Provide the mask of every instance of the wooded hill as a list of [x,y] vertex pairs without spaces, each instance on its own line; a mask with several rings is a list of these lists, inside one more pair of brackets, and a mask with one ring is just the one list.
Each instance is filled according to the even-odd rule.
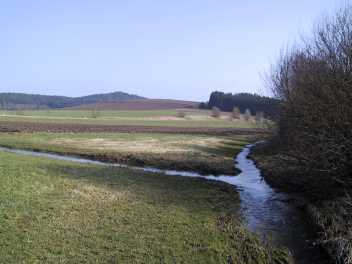
[[145,98],[135,95],[122,92],[112,92],[114,93],[99,94],[95,94],[86,96],[78,97],[52,96],[35,94],[13,93],[0,93],[0,109],[33,109],[60,108],[71,107],[88,104],[92,104],[102,102],[116,102],[132,100],[145,99]]
[[218,92],[220,91],[216,91],[211,93],[208,103],[203,103],[199,106],[202,108],[209,109],[216,107],[223,111],[232,111],[234,107],[240,108],[239,109],[242,114],[248,109],[249,109],[253,115],[257,112],[263,112],[266,116],[274,117],[278,112],[279,100],[273,98],[257,95],[256,94],[242,93],[237,94]]

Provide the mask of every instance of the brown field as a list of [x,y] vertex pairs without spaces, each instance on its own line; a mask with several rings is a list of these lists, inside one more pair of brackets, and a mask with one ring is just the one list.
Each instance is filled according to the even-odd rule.
[[180,127],[146,126],[134,126],[112,125],[83,124],[63,123],[58,124],[54,123],[24,122],[12,122],[0,121],[0,132],[25,132],[29,133],[34,132],[53,132],[57,133],[66,132],[78,133],[85,132],[91,132],[98,133],[103,132],[118,133],[160,133],[183,134],[181,133],[192,134],[217,135],[254,135],[267,133],[267,130],[258,128],[257,129],[237,128],[218,128],[196,127]]
[[169,109],[190,108],[198,108],[199,102],[186,101],[166,99],[142,99],[140,100],[133,100],[118,102],[106,102],[95,104],[81,105],[70,109],[89,110],[96,108],[103,111],[106,110],[121,110],[125,111],[132,110],[165,110]]

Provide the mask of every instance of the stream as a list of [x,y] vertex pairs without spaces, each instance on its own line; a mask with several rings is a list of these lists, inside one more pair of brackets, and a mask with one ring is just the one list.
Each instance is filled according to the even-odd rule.
[[212,180],[225,182],[236,187],[240,194],[241,203],[241,207],[245,220],[245,226],[251,231],[256,233],[264,239],[270,239],[274,244],[283,246],[289,249],[295,260],[295,263],[301,264],[328,263],[320,250],[314,246],[314,234],[305,221],[302,210],[296,205],[294,196],[274,191],[264,180],[260,171],[256,166],[254,162],[248,158],[250,151],[254,144],[245,146],[235,159],[235,166],[242,171],[238,176],[225,175],[215,176],[211,175],[207,176],[203,176],[197,173],[193,172],[169,170],[165,170],[148,167],[138,167],[119,164],[106,163],[72,156],[66,156],[58,154],[38,152],[0,147],[0,151],[9,152],[19,154],[81,163],[128,168],[149,172],[162,173],[168,175],[190,177],[197,177]]

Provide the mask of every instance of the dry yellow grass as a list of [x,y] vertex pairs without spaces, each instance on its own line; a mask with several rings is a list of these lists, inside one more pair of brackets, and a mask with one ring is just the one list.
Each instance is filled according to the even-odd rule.
[[151,166],[164,169],[174,169],[196,171],[206,174],[236,174],[233,158],[248,141],[247,136],[225,136],[166,134],[148,133],[144,134],[112,133],[37,133],[31,134],[21,133],[19,134],[3,134],[0,138],[0,145],[4,146],[72,154],[79,155],[105,161],[121,163],[142,166]]

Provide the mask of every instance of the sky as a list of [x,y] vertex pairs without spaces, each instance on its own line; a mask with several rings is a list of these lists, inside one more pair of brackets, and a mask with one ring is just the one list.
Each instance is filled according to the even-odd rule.
[[292,44],[299,39],[299,35],[308,32],[316,20],[338,8],[342,2],[338,0],[214,0],[139,0],[14,0],[8,1],[0,0],[0,92],[18,92],[73,96],[120,91],[136,94],[150,98],[166,98],[201,101],[207,100],[211,92],[215,90],[234,93],[246,92],[270,95],[263,83],[263,75],[275,61],[282,49]]

